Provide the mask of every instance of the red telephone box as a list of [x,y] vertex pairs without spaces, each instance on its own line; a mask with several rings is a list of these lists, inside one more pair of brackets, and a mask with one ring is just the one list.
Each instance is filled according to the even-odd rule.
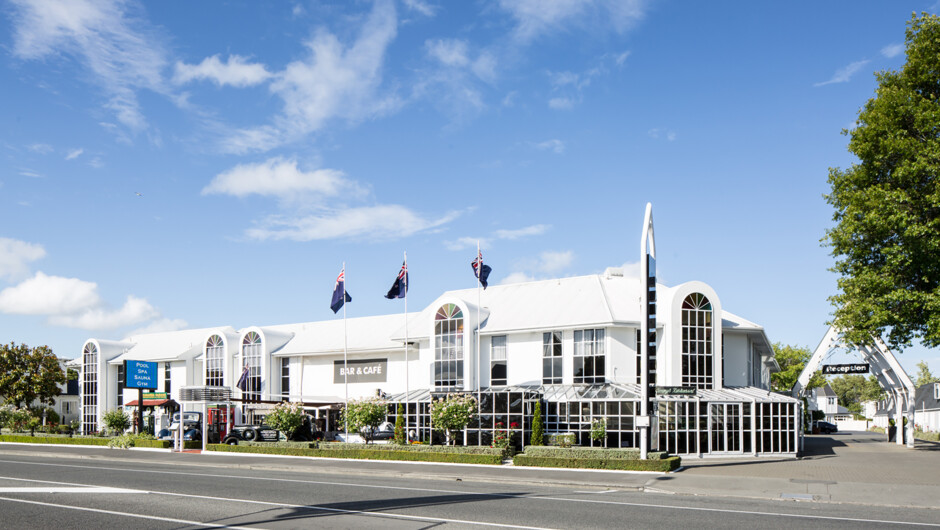
[[207,417],[208,428],[210,433],[217,432],[219,442],[225,439],[226,436],[229,431],[229,416],[227,407],[213,407],[208,409],[208,419]]

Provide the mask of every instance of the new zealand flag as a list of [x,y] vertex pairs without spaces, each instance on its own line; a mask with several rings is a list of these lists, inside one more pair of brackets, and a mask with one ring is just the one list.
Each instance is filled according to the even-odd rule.
[[345,289],[344,268],[337,278],[333,293],[330,307],[335,314],[342,308],[345,302],[351,302],[351,297]]
[[247,391],[248,387],[248,380],[250,371],[248,366],[245,366],[241,375],[236,384],[236,387],[243,391]]
[[485,290],[488,285],[487,281],[488,277],[491,272],[491,267],[483,263],[482,257],[482,253],[478,251],[478,255],[471,263],[475,275]]
[[407,263],[403,262],[401,269],[393,285],[385,296],[387,299],[402,298],[406,298],[408,287],[408,278]]

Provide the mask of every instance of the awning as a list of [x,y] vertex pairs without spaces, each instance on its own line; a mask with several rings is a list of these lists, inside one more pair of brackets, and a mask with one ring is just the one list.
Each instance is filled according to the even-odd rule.
[[[174,401],[170,399],[143,399],[143,407],[150,407],[163,406],[172,401]],[[124,404],[125,407],[134,407],[138,406],[138,400],[133,400],[129,402]]]

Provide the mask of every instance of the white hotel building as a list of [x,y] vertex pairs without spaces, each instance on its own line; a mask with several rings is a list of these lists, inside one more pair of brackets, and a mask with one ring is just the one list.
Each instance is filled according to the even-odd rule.
[[[447,291],[419,312],[347,319],[346,326],[349,383],[343,384],[344,319],[235,329],[228,326],[133,336],[121,341],[87,339],[82,350],[82,420],[85,433],[100,430],[103,413],[137,398],[137,392],[120,387],[119,374],[123,360],[157,361],[161,388],[172,399],[182,386],[223,386],[231,389],[235,408],[248,420],[282,400],[300,401],[335,431],[339,412],[346,400],[384,394],[391,403],[408,403],[408,426],[420,440],[432,437],[428,411],[431,399],[453,392],[468,392],[480,396],[480,417],[464,432],[464,444],[489,443],[493,428],[512,428],[516,439],[528,443],[534,405],[540,400],[547,433],[575,433],[578,444],[592,445],[589,434],[592,418],[606,417],[609,447],[639,447],[640,354],[641,291],[645,282],[612,268],[602,274],[505,285],[493,285],[480,293],[475,289]],[[695,387],[694,395],[660,395],[653,398],[652,448],[685,455],[792,455],[798,453],[802,407],[797,399],[770,392],[770,374],[779,369],[763,327],[724,310],[718,294],[706,283],[695,281],[671,287],[657,285],[657,387]],[[246,392],[235,387],[244,366],[250,367]]]

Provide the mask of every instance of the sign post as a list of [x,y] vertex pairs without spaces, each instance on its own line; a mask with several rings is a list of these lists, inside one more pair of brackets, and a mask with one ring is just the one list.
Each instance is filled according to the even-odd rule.
[[641,386],[640,413],[637,418],[637,425],[640,431],[640,459],[646,459],[651,445],[652,411],[651,412],[652,397],[655,393],[656,377],[656,270],[655,259],[656,255],[651,203],[647,203],[642,230],[640,253],[641,273],[641,307],[642,315],[640,324],[641,340],[641,349],[638,353],[641,357]]
[[124,372],[125,376],[125,388],[136,388],[138,391],[138,403],[136,415],[136,420],[135,433],[140,433],[143,426],[143,389],[153,390],[157,390],[157,363],[153,362],[130,360],[125,360]]

